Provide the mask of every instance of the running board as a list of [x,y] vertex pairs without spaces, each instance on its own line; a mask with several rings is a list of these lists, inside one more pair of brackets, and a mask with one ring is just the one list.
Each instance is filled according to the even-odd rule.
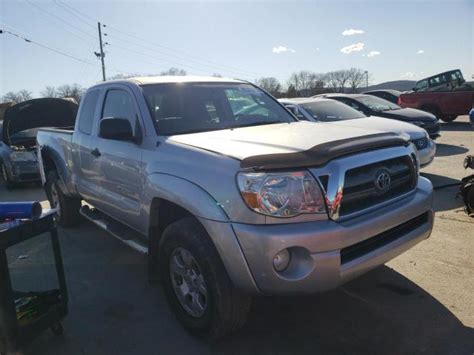
[[141,234],[129,227],[111,218],[94,208],[90,208],[88,205],[83,205],[80,210],[81,215],[96,225],[138,252],[145,254],[148,254],[148,249],[147,242]]

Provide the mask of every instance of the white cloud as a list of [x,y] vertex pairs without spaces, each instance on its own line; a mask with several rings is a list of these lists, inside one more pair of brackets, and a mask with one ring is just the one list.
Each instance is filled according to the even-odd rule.
[[342,33],[343,36],[350,36],[358,34],[364,34],[365,32],[364,30],[356,29],[347,29],[349,30],[344,30]]
[[349,53],[363,50],[364,46],[364,43],[358,43],[354,44],[341,48],[340,51],[345,54],[349,54]]
[[367,57],[371,58],[372,57],[380,55],[382,53],[379,51],[370,51],[367,55]]
[[295,53],[296,51],[290,48],[285,47],[280,45],[281,46],[274,47],[272,48],[272,52],[278,54],[287,52],[291,53]]
[[404,79],[414,79],[416,76],[417,75],[413,72],[408,71],[401,75],[401,78]]
[[423,54],[424,52],[424,50],[423,49],[420,49],[415,53],[419,54]]
[[320,48],[318,47],[314,50],[316,51],[320,51]]

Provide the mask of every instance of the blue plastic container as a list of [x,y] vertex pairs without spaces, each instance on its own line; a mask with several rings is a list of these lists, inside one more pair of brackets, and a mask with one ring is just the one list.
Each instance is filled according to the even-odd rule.
[[42,205],[38,202],[33,201],[29,202],[0,202],[0,222],[5,220],[28,219],[36,219],[40,217],[42,213]]

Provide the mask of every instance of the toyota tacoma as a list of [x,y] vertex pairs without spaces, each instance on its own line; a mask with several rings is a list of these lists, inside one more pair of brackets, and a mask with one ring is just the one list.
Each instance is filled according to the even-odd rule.
[[[88,89],[81,102],[74,130],[48,129],[40,130],[37,137],[42,179],[51,205],[57,208],[57,223],[67,226],[77,222],[81,215],[137,250],[148,254],[149,280],[161,282],[170,305],[179,321],[192,333],[215,338],[233,332],[244,324],[254,295],[308,294],[332,289],[388,261],[430,236],[433,223],[432,184],[420,175],[416,150],[407,137],[391,133],[353,127],[345,129],[333,124],[300,122],[267,92],[247,82],[222,78],[178,77],[147,77],[100,83]],[[245,106],[258,105],[259,109],[245,114]]]

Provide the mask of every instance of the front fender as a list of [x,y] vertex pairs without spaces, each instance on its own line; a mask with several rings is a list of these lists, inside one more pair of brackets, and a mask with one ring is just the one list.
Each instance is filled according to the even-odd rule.
[[[161,198],[174,203],[185,209],[197,217],[211,220],[225,222],[230,220],[222,207],[205,189],[190,181],[173,175],[162,173],[153,173],[148,176],[147,183],[144,193],[145,206],[151,207],[152,198]],[[150,212],[148,209],[148,216]]]

